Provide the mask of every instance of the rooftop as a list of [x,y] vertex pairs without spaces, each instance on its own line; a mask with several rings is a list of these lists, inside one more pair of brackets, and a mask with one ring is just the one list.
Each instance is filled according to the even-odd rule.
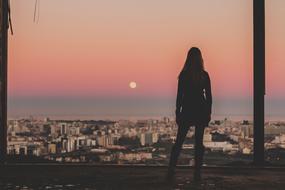
[[212,189],[251,190],[268,189],[283,190],[285,185],[285,168],[279,167],[270,167],[260,168],[247,166],[241,167],[204,167],[202,171],[203,181],[198,184],[193,183],[192,176],[193,168],[189,167],[178,167],[176,177],[174,183],[166,183],[164,179],[167,168],[163,166],[116,166],[112,165],[104,166],[99,166],[88,164],[70,164],[66,165],[60,164],[8,164],[0,167],[0,189],[89,189],[122,189],[126,190],[131,189],[207,189]]

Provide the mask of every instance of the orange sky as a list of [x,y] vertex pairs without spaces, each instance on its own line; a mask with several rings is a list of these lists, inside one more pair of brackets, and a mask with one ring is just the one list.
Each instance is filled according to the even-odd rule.
[[[214,96],[219,98],[238,97],[250,97],[252,93],[252,0],[182,0],[178,1],[166,0],[146,1],[136,0],[106,0],[86,0],[82,1],[74,0],[40,0],[39,23],[33,23],[34,0],[27,0],[23,1],[11,0],[13,23],[15,35],[9,37],[9,97],[57,96],[64,97],[109,97],[117,96],[126,97],[171,97],[176,95],[177,76],[184,62],[188,49],[193,46],[199,46],[204,54],[205,66],[211,77]],[[267,51],[266,57],[267,65],[267,91],[268,97],[285,97],[284,83],[285,59],[282,55],[285,48],[285,24],[283,20],[285,11],[285,0],[271,0],[266,3]],[[130,81],[136,81],[138,86],[135,90],[131,90],[128,85]]]

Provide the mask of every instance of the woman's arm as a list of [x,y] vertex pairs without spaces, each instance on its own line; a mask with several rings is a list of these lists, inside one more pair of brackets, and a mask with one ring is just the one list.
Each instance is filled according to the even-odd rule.
[[178,83],[177,97],[176,100],[176,109],[175,114],[176,112],[176,117],[179,116],[180,112],[181,114],[182,102],[183,94],[182,87],[183,89],[182,80],[179,76]]
[[211,85],[211,81],[209,76],[208,73],[207,73],[205,91],[207,105],[208,113],[211,114],[212,112],[212,98]]

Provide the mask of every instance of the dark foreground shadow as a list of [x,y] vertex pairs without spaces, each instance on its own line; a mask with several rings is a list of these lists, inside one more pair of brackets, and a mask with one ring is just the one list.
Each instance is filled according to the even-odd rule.
[[58,165],[48,164],[30,165],[26,164],[24,165],[12,165],[0,166],[0,189],[73,189],[80,190],[101,189],[105,190],[114,189],[135,190],[150,189],[208,189],[225,189],[236,190],[278,189],[283,190],[285,185],[285,172],[284,168],[264,168],[242,167],[207,167],[202,169],[203,180],[199,183],[195,183],[192,179],[193,168],[186,167],[178,169],[173,183],[167,182],[165,180],[166,167],[154,167],[142,166],[138,167],[122,166],[102,166],[82,165],[78,164],[72,165]]

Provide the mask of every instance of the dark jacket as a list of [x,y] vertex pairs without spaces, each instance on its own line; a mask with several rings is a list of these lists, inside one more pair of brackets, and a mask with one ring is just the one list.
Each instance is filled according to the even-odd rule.
[[178,122],[178,124],[189,125],[208,125],[211,118],[212,106],[212,102],[211,83],[209,75],[206,71],[203,71],[200,80],[194,80],[192,74],[184,74],[180,75],[178,83],[178,87],[176,105],[176,119]]

